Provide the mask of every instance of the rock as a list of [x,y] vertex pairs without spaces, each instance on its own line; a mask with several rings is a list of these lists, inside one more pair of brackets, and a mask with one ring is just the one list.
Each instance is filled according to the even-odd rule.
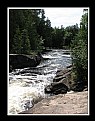
[[72,64],[66,67],[67,68],[71,68],[72,70]]
[[62,54],[70,55],[70,52],[65,52]]
[[28,110],[34,106],[34,104],[31,100],[31,102],[29,101],[25,103],[24,106],[25,110]]
[[70,76],[71,72],[68,72],[64,74],[59,76],[60,75],[55,76],[55,79],[54,77],[53,82],[57,82],[61,80],[62,79],[66,78]]
[[56,76],[53,81],[54,82],[58,82],[62,79],[66,77],[63,75],[64,76],[60,75],[62,76]]
[[60,83],[56,83],[54,84],[55,83],[52,84],[53,90],[52,88],[53,94],[63,94],[67,93],[68,89],[68,87],[64,84],[62,82]]
[[68,87],[64,84],[61,82],[59,83],[53,83],[50,85],[48,85],[45,89],[45,93],[59,94],[62,94],[67,93],[68,89]]
[[9,66],[10,64],[9,69],[10,73],[13,69],[18,69],[30,67],[35,67],[40,63],[42,58],[41,54],[38,53],[37,55],[33,57],[34,56],[22,54],[10,54],[9,57]]
[[24,111],[18,114],[42,114],[40,115],[47,114],[52,114],[50,115],[54,114],[52,115],[59,114],[64,114],[62,115],[69,114],[78,114],[76,115],[82,114],[82,116],[85,114],[89,115],[87,114],[89,114],[88,109],[88,91],[83,91],[85,92],[73,92],[69,94],[62,94],[51,96],[47,98],[42,100],[36,104],[35,104],[33,108],[29,109],[28,111]]
[[49,86],[46,86],[44,90],[46,94],[53,93],[52,90],[52,85],[47,85]]
[[87,86],[86,89],[85,87],[83,91],[88,91],[88,90]]
[[79,92],[84,90],[85,88],[85,86],[83,82],[80,83],[76,82],[75,85],[72,86],[72,90],[76,92]]
[[55,78],[53,79],[53,83],[52,83],[46,87],[45,88],[45,93],[49,93],[48,94],[50,93],[55,94],[60,94],[67,93],[67,91],[70,91],[71,87],[71,68],[72,70],[71,66],[63,70],[57,71]]
[[71,72],[72,68],[65,68],[65,69],[58,71],[57,72],[55,78],[60,76],[64,76],[64,74],[68,74],[66,73]]

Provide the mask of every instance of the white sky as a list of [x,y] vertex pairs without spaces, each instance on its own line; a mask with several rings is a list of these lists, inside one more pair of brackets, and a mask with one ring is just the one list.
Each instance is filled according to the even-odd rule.
[[64,26],[62,27],[72,26],[70,25],[75,25],[77,22],[78,26],[79,26],[81,18],[83,14],[83,9],[88,9],[89,11],[89,7],[10,7],[8,8],[15,9],[44,9],[45,11],[45,15],[46,19],[48,16],[48,18],[51,22],[51,26],[54,27],[55,27],[55,26],[60,28],[62,24]]
[[83,9],[87,9],[84,7],[85,8],[81,7],[75,7],[71,8],[73,7],[70,7],[66,8],[68,7],[62,8],[64,7],[57,8],[59,7],[52,7],[54,8],[47,7],[49,8],[42,8],[45,10],[45,14],[46,18],[48,17],[51,22],[51,26],[54,27],[55,27],[55,26],[60,28],[62,24],[64,26],[62,27],[72,26],[70,25],[75,25],[77,22],[78,26],[79,26],[81,18],[83,14]]

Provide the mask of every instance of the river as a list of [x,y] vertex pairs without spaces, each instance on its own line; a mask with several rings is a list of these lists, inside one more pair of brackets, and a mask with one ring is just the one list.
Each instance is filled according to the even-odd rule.
[[29,67],[21,69],[16,69],[10,73],[9,72],[8,81],[8,95],[7,99],[8,105],[7,110],[8,108],[8,115],[12,115],[17,114],[22,111],[27,110],[33,106],[34,105],[33,102],[37,103],[37,101],[41,100],[43,98],[47,98],[47,96],[50,96],[44,93],[44,88],[48,85],[53,82],[53,78],[55,77],[57,70],[63,69],[67,66],[71,65],[72,62],[71,57],[69,50],[59,49],[52,49],[52,50],[43,54],[42,55],[43,59],[40,64],[36,67]]

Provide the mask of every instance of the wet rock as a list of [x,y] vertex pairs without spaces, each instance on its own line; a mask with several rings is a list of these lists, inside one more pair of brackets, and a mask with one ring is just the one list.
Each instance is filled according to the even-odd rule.
[[33,57],[32,55],[18,54],[10,54],[9,57],[9,72],[10,72],[14,69],[19,69],[29,67],[36,67],[41,61],[42,57],[40,53],[37,54],[37,55]]
[[31,102],[29,101],[25,103],[24,106],[25,110],[28,110],[34,106],[34,104],[32,100]]
[[55,94],[66,93],[68,91],[68,87],[61,82],[60,83],[54,82],[56,83],[51,83],[51,85],[49,85],[46,87],[45,88],[45,93],[47,94],[52,93],[50,94]]
[[87,91],[88,90],[88,86],[83,83],[85,82],[81,81],[80,82],[76,82],[72,87],[72,90],[76,92],[85,91],[86,90]]
[[68,92],[66,91],[70,91],[71,87],[71,71],[72,67],[71,66],[63,70],[57,71],[55,78],[53,79],[53,83],[52,83],[45,88],[45,93],[49,93],[48,94],[50,93],[57,94],[63,94]]
[[56,76],[56,77],[63,76],[64,76],[64,74],[68,73],[66,72],[71,72],[72,68],[73,67],[68,66],[68,67],[64,69],[59,71],[60,70],[57,71]]
[[48,85],[45,89],[45,93],[50,93],[57,94],[61,94],[59,93],[63,94],[67,93],[68,89],[68,87],[64,84],[61,82],[59,83],[53,83],[50,85]]

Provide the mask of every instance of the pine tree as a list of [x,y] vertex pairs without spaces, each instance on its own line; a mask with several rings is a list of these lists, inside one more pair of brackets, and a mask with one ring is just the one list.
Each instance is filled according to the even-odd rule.
[[80,28],[79,32],[78,33],[78,34],[73,42],[72,47],[72,53],[74,68],[74,70],[73,70],[76,76],[77,83],[78,82],[80,82],[86,84],[88,83],[88,53],[87,49],[88,45],[88,13],[84,13],[81,19]]
[[21,53],[25,54],[29,54],[31,49],[30,47],[30,43],[28,34],[26,29],[22,30],[22,35],[21,33],[22,37],[21,35],[22,41],[22,46]]
[[16,30],[16,32],[13,39],[12,49],[12,53],[19,54],[21,53],[22,43],[21,37],[21,33],[19,29],[19,26]]

